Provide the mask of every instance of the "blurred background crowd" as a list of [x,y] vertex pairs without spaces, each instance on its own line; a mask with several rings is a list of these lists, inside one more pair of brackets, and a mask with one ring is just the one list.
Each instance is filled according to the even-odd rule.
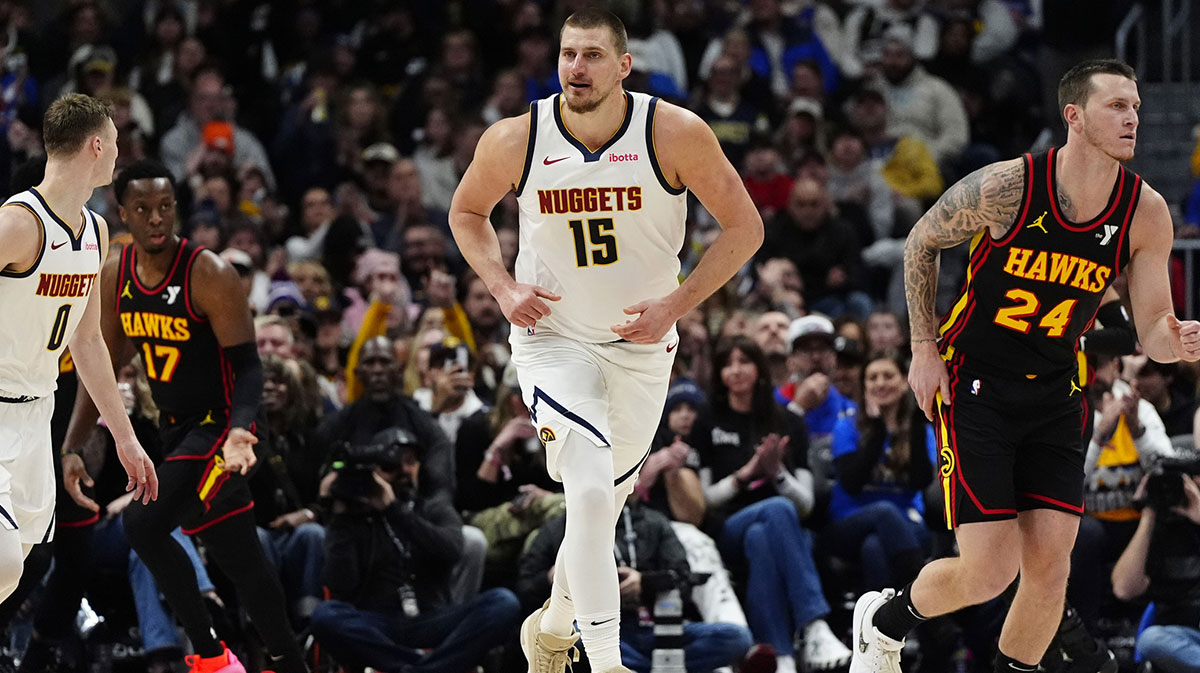
[[[446,220],[452,194],[487,126],[559,91],[556,36],[564,18],[591,0],[0,0],[0,184],[23,185],[43,154],[39,126],[45,106],[65,92],[85,92],[114,102],[122,168],[143,157],[160,160],[176,178],[177,230],[213,249],[238,270],[250,299],[266,375],[262,407],[271,432],[252,480],[262,543],[280,571],[297,629],[316,669],[452,672],[525,670],[514,632],[522,617],[547,599],[564,508],[509,364],[508,325],[495,300],[458,254]],[[687,670],[817,671],[840,659],[855,594],[908,582],[925,560],[954,552],[944,519],[934,433],[908,393],[902,251],[907,231],[948,185],[984,164],[1064,141],[1055,92],[1060,74],[1080,59],[1114,55],[1114,35],[1136,2],[1113,0],[610,0],[628,28],[633,71],[625,86],[689,108],[709,124],[763,216],[767,239],[757,257],[724,289],[679,323],[678,357],[660,431],[614,539],[625,609],[622,631],[625,664],[641,673],[652,669],[656,602],[673,587],[681,591],[688,628]],[[1163,458],[1186,459],[1196,448],[1197,372],[1191,366],[1148,362],[1130,347],[1088,352],[1095,425],[1088,451],[1088,499],[1069,591],[1074,610],[1043,665],[1048,670],[1097,671],[1106,644],[1134,671],[1135,642],[1150,600],[1173,622],[1200,626],[1200,575],[1134,590],[1110,576],[1138,526],[1139,485]],[[101,516],[59,515],[58,546],[78,553],[35,552],[32,593],[4,610],[9,622],[0,670],[172,670],[187,648],[146,572],[121,538],[121,471],[99,431],[89,451]],[[1000,600],[927,625],[911,640],[904,664],[913,671],[989,670],[1005,602]],[[219,571],[190,542],[196,571],[224,638],[252,666],[261,666],[261,648]],[[386,630],[371,616],[403,613],[410,622],[471,601],[487,612],[486,629]],[[151,447],[156,415],[139,366],[120,373],[129,408]],[[686,275],[720,226],[693,199],[682,261]],[[518,250],[516,201],[511,194],[491,214],[510,271]],[[1181,238],[1200,230],[1200,195],[1169,194]],[[942,257],[939,311],[960,287],[966,254],[950,249]],[[88,204],[121,233],[116,194],[101,188]],[[1182,261],[1173,277],[1181,311],[1186,293]],[[374,537],[364,522],[382,519],[393,537]]]

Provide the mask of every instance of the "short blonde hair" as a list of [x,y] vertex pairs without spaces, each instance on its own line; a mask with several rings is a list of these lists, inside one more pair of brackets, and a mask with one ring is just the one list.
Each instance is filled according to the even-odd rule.
[[112,119],[113,108],[110,102],[79,93],[72,93],[55,100],[46,111],[43,122],[43,137],[47,156],[66,156],[76,153],[90,138],[101,130],[106,119]]

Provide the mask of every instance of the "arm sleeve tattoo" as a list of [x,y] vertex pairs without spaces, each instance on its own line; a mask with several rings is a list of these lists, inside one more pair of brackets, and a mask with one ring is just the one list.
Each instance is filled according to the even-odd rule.
[[986,166],[965,177],[945,192],[931,209],[918,221],[907,238],[904,254],[905,283],[911,330],[913,340],[937,338],[935,302],[940,251],[971,239],[982,231],[1003,236],[1012,226],[1022,202],[1025,180],[1024,159],[1018,159]]

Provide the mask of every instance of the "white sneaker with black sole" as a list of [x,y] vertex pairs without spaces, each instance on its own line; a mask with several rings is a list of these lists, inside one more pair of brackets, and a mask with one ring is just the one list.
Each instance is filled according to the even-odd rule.
[[860,597],[856,603],[853,615],[853,653],[850,665],[849,673],[901,673],[900,662],[900,652],[904,646],[904,640],[895,640],[880,633],[873,623],[873,617],[880,607],[895,596],[894,589],[886,589],[882,592],[869,592]]

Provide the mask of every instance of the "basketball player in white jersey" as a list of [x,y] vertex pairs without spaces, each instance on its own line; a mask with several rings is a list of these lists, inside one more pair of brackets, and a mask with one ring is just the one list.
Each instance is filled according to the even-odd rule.
[[[523,624],[521,642],[533,673],[561,673],[579,635],[572,626],[577,620],[592,668],[599,673],[621,669],[618,633],[620,602],[612,544],[616,519],[644,461],[663,408],[676,344],[675,322],[730,279],[754,253],[762,241],[762,223],[742,183],[707,125],[689,111],[621,87],[632,65],[622,22],[604,10],[587,9],[569,16],[562,29],[558,68],[563,93],[533,103],[528,114],[498,122],[486,131],[452,201],[450,223],[458,245],[513,325],[510,341],[522,391],[546,451],[549,473],[563,482],[568,514],[566,535],[555,565],[552,598]],[[724,228],[696,269],[680,285],[678,253],[684,241],[686,191],[690,189]],[[520,208],[520,243],[515,280],[505,271],[496,234],[487,218],[493,207],[510,190],[515,190]]]
[[43,134],[47,156],[45,178],[37,187],[10,197],[0,208],[0,327],[0,600],[10,595],[20,580],[23,560],[34,544],[48,542],[53,537],[55,481],[50,432],[53,398],[63,348],[68,346],[80,379],[92,395],[116,441],[119,457],[130,478],[127,489],[146,501],[158,497],[155,468],[135,437],[116,386],[113,368],[100,331],[99,294],[92,291],[108,247],[107,222],[84,206],[95,188],[111,183],[117,151],[111,105],[82,94],[70,94],[55,101],[45,113]]

